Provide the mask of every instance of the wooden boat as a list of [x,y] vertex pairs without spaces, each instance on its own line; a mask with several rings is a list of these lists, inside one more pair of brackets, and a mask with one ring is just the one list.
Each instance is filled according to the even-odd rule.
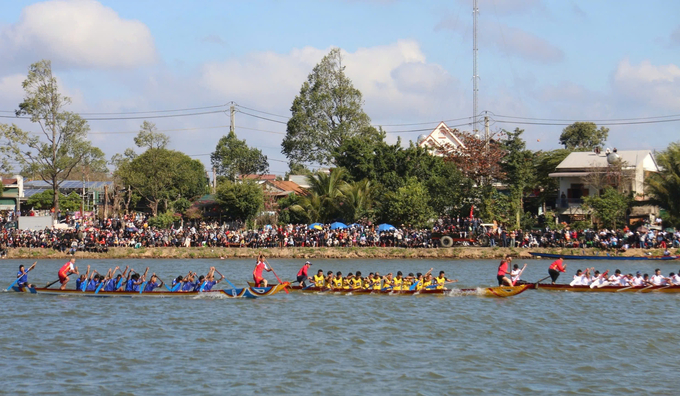
[[659,261],[672,260],[676,260],[680,259],[680,256],[676,255],[666,256],[617,256],[603,255],[599,256],[595,255],[570,255],[556,254],[532,252],[529,252],[529,254],[536,257],[549,258],[560,258],[572,260],[614,260],[618,261],[625,260],[654,260]]
[[538,290],[576,292],[586,292],[633,293],[680,293],[680,285],[662,286],[646,286],[641,287],[621,286],[604,286],[591,288],[589,285],[577,285],[573,286],[566,284],[554,284],[535,283],[532,288]]
[[145,293],[121,291],[111,292],[100,291],[98,294],[93,291],[82,291],[71,289],[67,290],[63,290],[51,288],[44,288],[12,287],[13,291],[33,294],[67,296],[92,297],[116,297],[139,298],[212,298],[255,298],[269,296],[276,294],[284,290],[289,285],[285,283],[264,287],[253,287],[230,289],[215,290],[204,292],[178,292],[162,291],[144,292]]
[[533,288],[533,284],[526,284],[512,287],[486,287],[462,289],[433,289],[411,290],[384,290],[362,289],[335,289],[322,287],[310,286],[303,288],[298,285],[289,287],[289,290],[298,292],[309,293],[359,295],[373,294],[374,295],[473,295],[495,297],[509,297],[517,295],[529,289]]

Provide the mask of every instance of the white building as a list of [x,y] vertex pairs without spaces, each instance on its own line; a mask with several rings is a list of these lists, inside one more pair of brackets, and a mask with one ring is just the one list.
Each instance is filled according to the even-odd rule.
[[[648,150],[615,151],[610,153],[608,149],[605,153],[589,152],[574,152],[569,154],[557,167],[555,172],[548,175],[558,179],[559,185],[557,204],[558,213],[573,219],[586,215],[581,208],[584,197],[598,195],[598,187],[592,182],[597,179],[597,175],[606,174],[609,168],[617,159],[621,160],[623,178],[621,187],[626,191],[631,191],[640,202],[645,200],[644,182],[649,173],[660,171],[652,152]],[[651,207],[636,208],[635,217],[644,217],[652,214],[658,209]]]
[[462,141],[455,135],[456,130],[449,128],[444,122],[440,122],[438,126],[428,135],[419,135],[417,142],[417,146],[426,148],[434,155],[443,156],[449,152],[455,150],[465,149],[466,148]]

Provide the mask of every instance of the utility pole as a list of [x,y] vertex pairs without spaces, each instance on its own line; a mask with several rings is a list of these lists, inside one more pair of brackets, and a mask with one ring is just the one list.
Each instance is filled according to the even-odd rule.
[[232,103],[230,107],[230,132],[234,132],[235,134],[235,114],[236,112],[234,104]]
[[489,139],[489,119],[488,115],[485,115],[484,119],[485,133],[485,148],[488,153]]
[[479,78],[477,68],[477,56],[478,52],[477,41],[477,17],[479,12],[478,7],[478,0],[473,0],[473,120],[473,135],[478,131],[477,121],[478,111],[478,80]]
[[213,174],[212,183],[212,193],[215,194],[216,192],[216,169],[213,165],[212,170],[212,176]]

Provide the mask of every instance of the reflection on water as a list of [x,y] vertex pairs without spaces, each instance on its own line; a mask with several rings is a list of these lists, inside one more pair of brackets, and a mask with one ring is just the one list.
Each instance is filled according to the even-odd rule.
[[[579,294],[530,291],[514,298],[500,299],[471,296],[406,296],[283,294],[255,300],[178,299],[93,299],[2,293],[0,317],[1,393],[142,394],[173,393],[196,394],[386,394],[390,393],[449,394],[496,392],[501,394],[540,393],[675,393],[675,377],[680,367],[674,351],[680,340],[677,331],[680,295],[656,294]],[[497,261],[367,260],[315,260],[312,269],[371,272],[424,272],[432,267],[460,280],[460,287],[488,286],[494,283]],[[253,261],[203,260],[122,260],[114,261],[78,260],[79,267],[89,264],[101,271],[122,263],[141,271],[148,265],[166,281],[191,269],[204,274],[212,264],[239,286],[251,278]],[[591,262],[599,269],[652,272],[656,264],[665,274],[678,269],[667,264]],[[41,261],[29,280],[41,286],[54,280],[62,261]],[[292,279],[304,260],[277,260],[271,262],[281,278]],[[548,261],[531,260],[523,278],[536,280],[547,275]],[[3,260],[0,269],[0,284],[9,286],[20,262]],[[563,281],[584,263],[571,262]]]

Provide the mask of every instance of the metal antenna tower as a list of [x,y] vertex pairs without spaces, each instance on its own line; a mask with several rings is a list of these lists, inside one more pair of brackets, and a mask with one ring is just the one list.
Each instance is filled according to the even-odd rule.
[[478,0],[473,0],[473,133],[477,133],[478,129],[478,119],[477,121],[478,113],[478,80],[479,78],[477,70],[477,56],[478,52],[477,41],[477,17],[479,12],[478,7]]

